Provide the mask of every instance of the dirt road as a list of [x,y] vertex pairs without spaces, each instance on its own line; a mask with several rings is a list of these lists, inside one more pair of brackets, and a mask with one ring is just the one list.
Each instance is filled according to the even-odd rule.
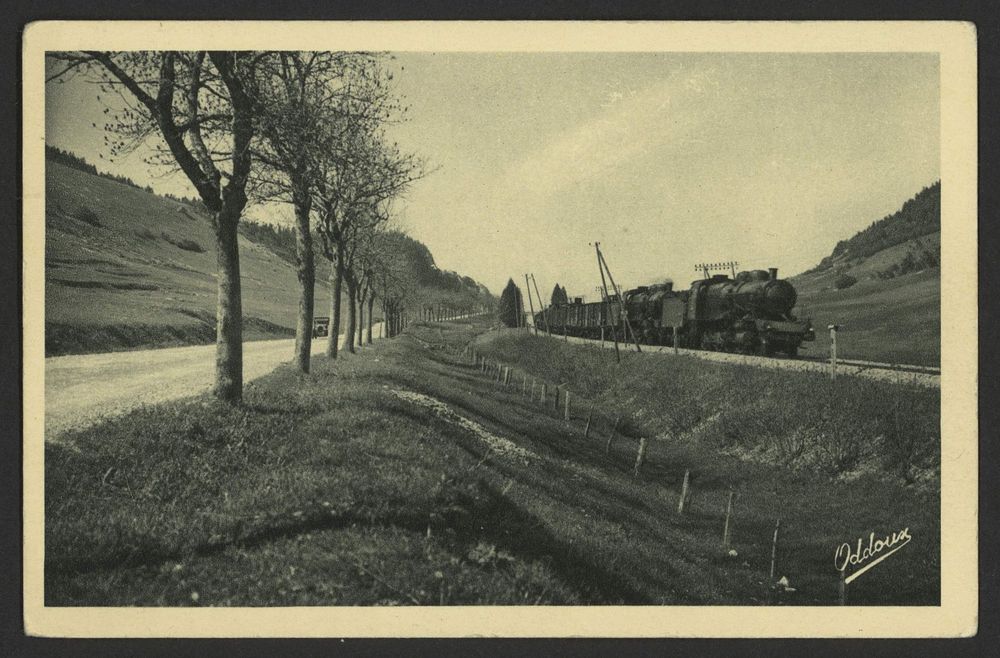
[[[45,440],[52,440],[68,429],[86,427],[105,417],[122,413],[143,404],[157,403],[200,394],[210,389],[214,378],[215,344],[137,351],[50,357],[45,360]],[[294,339],[248,342],[244,344],[244,381],[250,381],[270,372],[281,363],[290,361],[293,355]],[[326,338],[313,339],[312,354],[322,354],[326,345]],[[375,336],[380,328],[375,326]]]

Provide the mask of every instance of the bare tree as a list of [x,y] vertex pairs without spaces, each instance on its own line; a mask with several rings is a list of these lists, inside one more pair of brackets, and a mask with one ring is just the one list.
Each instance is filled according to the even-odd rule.
[[386,226],[383,225],[368,233],[363,241],[360,241],[358,253],[355,259],[355,268],[359,294],[359,320],[357,328],[357,345],[373,344],[373,319],[375,299],[378,293],[377,285],[380,272],[391,267],[394,259],[389,250],[389,244],[386,238]]
[[369,235],[389,219],[392,200],[402,194],[412,182],[424,175],[423,165],[415,156],[402,153],[395,144],[389,144],[381,130],[370,122],[361,122],[342,143],[343,149],[340,153],[332,153],[323,163],[324,177],[318,188],[318,230],[325,254],[334,264],[331,274],[332,301],[330,339],[326,354],[334,359],[337,354],[336,342],[340,324],[341,288],[347,288],[348,312],[344,349],[353,351],[354,337],[358,325],[356,308],[359,301],[361,282],[354,264],[359,248]]
[[124,100],[127,108],[104,127],[114,139],[107,138],[115,155],[153,138],[157,161],[177,166],[192,183],[212,217],[216,243],[218,278],[216,371],[214,393],[220,399],[237,403],[242,397],[242,309],[237,227],[247,201],[246,189],[252,166],[251,145],[255,135],[255,102],[258,63],[266,54],[246,51],[142,51],[122,52],[76,51],[49,55],[64,66],[48,79],[52,80],[81,71],[99,74],[102,92],[118,93]]
[[315,266],[310,217],[319,174],[317,163],[327,153],[336,152],[343,124],[341,112],[351,104],[342,97],[350,92],[348,80],[355,71],[370,65],[371,56],[353,53],[283,52],[272,54],[262,61],[258,117],[258,130],[261,136],[255,158],[262,164],[259,189],[265,198],[292,203],[295,217],[297,274],[300,285],[300,293],[296,326],[295,362],[300,371],[309,372],[314,306]]

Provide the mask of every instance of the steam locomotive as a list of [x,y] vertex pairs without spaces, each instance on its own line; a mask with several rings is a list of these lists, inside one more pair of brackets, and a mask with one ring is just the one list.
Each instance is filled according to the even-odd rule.
[[634,288],[621,295],[610,295],[606,301],[585,303],[578,297],[566,304],[557,304],[535,314],[534,321],[537,327],[556,333],[591,338],[626,339],[626,319],[637,342],[672,346],[676,337],[679,347],[751,353],[769,356],[779,352],[795,357],[802,342],[816,340],[810,319],[800,320],[791,314],[797,299],[794,285],[778,278],[777,268],[741,272],[733,278],[719,274],[692,282],[689,290],[674,291],[672,282]]

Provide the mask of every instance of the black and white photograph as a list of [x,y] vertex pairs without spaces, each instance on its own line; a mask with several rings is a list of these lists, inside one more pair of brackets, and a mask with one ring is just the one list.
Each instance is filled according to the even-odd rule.
[[[612,25],[600,40],[581,25],[542,26],[316,25],[299,28],[261,23],[217,41],[210,24],[93,25],[39,25],[25,57],[27,118],[40,140],[26,140],[25,297],[25,370],[34,372],[39,403],[26,406],[25,460],[26,606],[40,615],[119,614],[154,636],[194,630],[156,625],[155,614],[221,608],[249,614],[245,634],[271,633],[267,613],[319,620],[309,634],[350,634],[345,620],[371,620],[366,634],[519,634],[503,614],[549,634],[754,634],[753,617],[822,635],[975,633],[975,487],[961,472],[975,461],[975,265],[975,165],[974,134],[975,36],[960,24],[847,26],[752,29],[748,26]],[[642,615],[641,626],[605,631],[617,610]],[[102,634],[100,625],[59,616],[69,634]],[[713,621],[723,607],[737,622]]]

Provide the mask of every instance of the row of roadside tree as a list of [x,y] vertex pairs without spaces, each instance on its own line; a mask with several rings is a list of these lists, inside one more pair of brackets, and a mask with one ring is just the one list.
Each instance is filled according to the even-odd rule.
[[400,242],[390,227],[394,202],[428,171],[419,156],[404,151],[387,135],[387,129],[404,118],[406,109],[392,91],[392,73],[384,54],[346,52],[230,51],[50,52],[50,81],[81,75],[94,83],[108,120],[103,127],[106,146],[114,157],[144,146],[149,164],[179,169],[192,184],[212,218],[217,258],[217,341],[214,395],[232,403],[242,398],[242,302],[237,228],[250,203],[282,203],[290,205],[295,222],[296,266],[300,289],[296,322],[294,364],[305,374],[310,368],[315,278],[314,252],[331,260],[331,326],[326,355],[336,359],[341,325],[346,324],[343,348],[354,351],[355,337],[361,335],[360,316],[367,316],[369,341],[375,301],[379,299],[387,327],[398,328],[410,288],[392,248]]

